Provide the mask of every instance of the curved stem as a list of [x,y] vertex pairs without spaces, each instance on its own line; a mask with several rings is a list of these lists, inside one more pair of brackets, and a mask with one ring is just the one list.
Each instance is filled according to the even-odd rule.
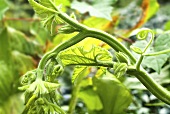
[[139,81],[143,83],[144,86],[154,95],[159,99],[164,102],[170,105],[170,92],[157,83],[157,82],[150,77],[149,74],[142,70],[140,71],[136,70],[138,69],[132,68],[130,69],[128,69],[127,73],[131,75],[133,75],[138,78]]
[[59,52],[67,48],[68,48],[84,39],[85,37],[86,39],[86,32],[80,32],[82,33],[78,33],[77,35],[61,44],[57,46],[51,51],[44,55],[43,57],[40,61],[38,67],[40,69],[44,69],[44,67],[48,60],[53,57],[57,56]]
[[128,49],[116,39],[116,38],[109,34],[105,32],[99,30],[93,29],[89,29],[88,32],[87,36],[90,37],[92,37],[103,41],[109,45],[116,51],[120,51],[126,54],[130,59],[132,64],[135,64],[136,60]]
[[70,25],[82,31],[87,31],[88,35],[87,36],[96,38],[101,40],[105,42],[111,46],[111,47],[117,51],[121,51],[128,55],[130,58],[132,63],[135,63],[136,61],[136,60],[132,55],[128,49],[126,49],[126,47],[121,44],[116,38],[109,34],[105,32],[95,29],[90,28],[80,23],[76,20],[70,17],[65,13],[61,12],[51,0],[50,1],[50,2],[53,6],[54,7],[55,7],[57,15],[63,20]]

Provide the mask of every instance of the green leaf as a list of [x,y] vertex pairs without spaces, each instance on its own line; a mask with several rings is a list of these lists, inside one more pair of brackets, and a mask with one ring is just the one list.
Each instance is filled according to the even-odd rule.
[[154,15],[155,15],[159,8],[159,2],[158,4],[157,0],[150,0],[149,3],[149,7],[148,14],[146,18],[146,21],[152,17]]
[[35,0],[28,0],[32,7],[33,7],[35,12],[39,15],[46,18],[46,17],[51,15],[56,12],[55,9],[49,1],[50,0],[39,0],[39,4],[38,2],[35,2]]
[[83,21],[83,24],[87,25],[87,26],[99,29],[102,29],[104,25],[105,26],[108,22],[109,24],[109,20],[102,18],[90,17],[86,19]]
[[165,30],[170,30],[170,21],[166,22],[164,26]]
[[[170,33],[165,33],[160,35],[156,38],[155,42],[154,47],[155,52],[162,51],[166,49],[170,49]],[[169,55],[170,58],[170,53],[168,53],[166,54]]]
[[0,92],[1,90],[0,95],[1,100],[0,101],[0,105],[2,105],[5,100],[7,100],[12,92],[11,89],[11,85],[13,82],[14,77],[13,76],[13,72],[9,65],[4,61],[1,60],[0,63]]
[[102,63],[105,62],[112,62],[112,57],[110,53],[105,49],[100,47],[95,46],[91,46],[93,47],[88,51],[84,50],[84,47],[80,46],[78,47],[72,47],[65,50],[59,53],[57,58],[64,66],[69,65],[90,65],[94,66],[94,65],[96,66],[102,62]]
[[34,66],[34,62],[31,56],[25,55],[17,51],[12,51],[12,56],[13,64],[15,65],[15,69],[17,69],[17,70],[21,75],[28,71],[33,69],[35,65]]
[[11,52],[10,45],[10,40],[8,32],[8,30],[9,29],[5,28],[1,31],[0,36],[1,36],[0,39],[0,60],[2,60],[6,62],[6,63],[10,63],[10,57],[11,55],[10,50]]
[[85,75],[86,76],[87,76],[89,72],[87,71],[87,67],[81,66],[76,66],[74,69],[74,71],[72,77],[72,84],[73,82],[76,86],[77,84],[77,83],[81,81]]
[[55,3],[57,6],[62,5],[62,11],[65,12],[66,12],[66,7],[70,7],[70,0],[55,0]]
[[47,30],[48,29],[45,29],[41,23],[42,22],[33,22],[30,26],[30,32],[35,38],[36,36],[36,40],[37,40],[39,44],[44,45],[46,44],[47,40],[51,40],[52,38],[52,37]]
[[[41,48],[32,42],[27,40],[25,35],[21,32],[9,27],[7,28],[5,28],[0,34],[1,35],[0,40],[1,40],[0,45],[0,60],[6,61],[5,62],[5,63],[10,65],[14,65],[15,67],[12,68],[13,70],[18,71],[18,74],[15,71],[14,76],[19,74],[23,74],[24,73],[28,70],[30,70],[34,68],[34,62],[32,57],[28,55],[34,55],[35,55],[41,52],[40,49]],[[27,54],[27,55],[24,55],[24,53]]]
[[[12,95],[18,92],[18,88],[17,90],[20,75],[26,72],[26,71],[34,68],[34,62],[32,58],[30,56],[22,54],[15,50],[19,49],[17,48],[13,48],[20,46],[23,42],[18,41],[20,39],[16,34],[12,34],[14,33],[14,29],[10,29],[9,27],[3,29],[0,34],[1,38],[0,36],[0,73],[0,96],[1,100],[0,101],[0,105],[2,102],[5,106],[6,103],[5,109],[1,110],[4,111],[5,111],[4,114],[9,114],[9,108],[13,108],[11,107],[14,106],[14,103],[11,99],[8,105],[7,101],[10,97]],[[17,43],[15,42],[15,46],[13,45],[14,41],[17,41]],[[15,110],[13,110],[14,112],[15,114]],[[15,104],[16,107],[18,108]],[[25,45],[24,43],[23,45]],[[1,106],[0,108],[2,108]],[[19,111],[18,113],[20,113]],[[16,36],[18,37],[15,37]],[[13,51],[14,50],[16,51]],[[3,111],[2,113],[3,114]]]
[[0,0],[0,20],[2,20],[4,13],[8,10],[8,6],[5,0]]
[[74,0],[71,5],[71,8],[78,10],[80,13],[84,13],[89,12],[90,15],[93,16],[94,16],[107,19],[110,20],[112,20],[111,15],[111,14],[113,7],[109,3],[104,1],[96,2],[95,4],[91,5],[90,5],[85,2],[79,2],[76,0]]
[[84,89],[78,93],[78,99],[79,97],[82,101],[83,99],[83,101],[86,105],[89,110],[101,110],[103,107],[102,103],[97,93],[91,88],[87,88],[85,89]]
[[156,72],[160,73],[162,67],[167,60],[168,56],[165,54],[161,54],[163,55],[151,56],[144,57],[143,64],[150,68],[154,69]]
[[61,23],[61,19],[56,15],[58,15],[57,12],[58,12],[55,6],[53,6],[53,4],[55,5],[54,0],[51,0],[51,2],[48,0],[39,0],[39,3],[34,1],[35,0],[29,0],[30,5],[31,4],[34,9],[34,10],[36,13],[37,14],[42,18],[42,22],[45,27],[49,30],[50,30],[50,33],[53,34],[55,33],[55,29],[56,23]]
[[8,99],[3,99],[6,101],[3,103],[4,104],[0,106],[0,114],[12,114],[10,113],[15,114],[21,114],[21,113],[24,108],[22,96],[21,94],[11,94],[10,98]]
[[10,40],[10,45],[12,49],[12,50],[16,50],[22,53],[24,53],[28,55],[32,55],[36,56],[37,54],[41,54],[42,52],[42,46],[37,43],[36,41],[28,39],[26,35],[19,31],[14,29],[15,28],[8,27],[8,34],[9,34],[8,36]]
[[[55,7],[53,6],[53,4],[51,4],[52,1],[53,3],[55,3],[55,1],[57,1],[57,0],[38,0],[39,4],[41,4],[42,6],[44,6],[54,10],[56,10]],[[50,2],[51,1],[51,2]]]
[[118,1],[119,0],[97,0],[93,1],[93,4],[101,3],[102,2],[104,4],[108,5],[112,5]]
[[117,78],[113,77],[113,75],[107,72],[105,76],[101,79],[93,78],[93,83],[96,88],[96,93],[98,94],[103,105],[103,109],[96,114],[125,114],[125,109],[127,109],[129,105],[132,101],[131,95],[127,89]]
[[123,83],[128,89],[133,89],[142,90],[146,90],[146,87],[135,77],[126,77],[126,78]]
[[170,77],[169,79],[170,73],[170,65],[167,65],[161,69],[160,74],[159,74],[156,72],[149,74],[154,78],[152,79],[156,79],[154,80],[160,84],[169,84],[170,82]]
[[76,35],[75,33],[70,33],[72,34],[60,34],[56,35],[54,39],[53,38],[53,42],[55,45],[59,45],[60,43],[69,39]]

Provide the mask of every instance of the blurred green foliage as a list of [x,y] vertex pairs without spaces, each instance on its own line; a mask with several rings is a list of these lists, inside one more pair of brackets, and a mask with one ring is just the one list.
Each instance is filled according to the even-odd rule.
[[[34,14],[34,12],[28,1],[22,0],[1,0],[0,3],[0,114],[17,114],[21,113],[24,107],[22,92],[18,91],[20,77],[29,70],[36,68],[39,61],[43,54],[50,50],[55,46],[72,37],[75,34],[60,34],[57,32],[61,25],[53,25],[51,33],[55,33],[51,37],[49,29],[51,26],[44,28],[43,23],[40,22],[40,17]],[[170,2],[165,0],[140,0],[136,1],[128,0],[81,0],[77,1],[63,0],[57,0],[56,5],[63,4],[63,11],[70,14],[74,11],[78,21],[79,21],[88,26],[103,30],[113,35],[128,47],[132,44],[139,47],[144,45],[147,41],[137,41],[134,43],[132,39],[130,39],[133,32],[137,29],[144,27],[152,28],[156,34],[155,40],[149,50],[152,52],[154,51],[158,51],[169,48],[169,44],[170,36],[168,30],[170,30]],[[163,114],[170,113],[170,107],[162,103],[149,93],[143,85],[135,78],[131,76],[123,76],[118,79],[109,73],[103,74],[98,68],[87,68],[86,78],[83,78],[80,89],[77,103],[75,113],[79,114],[87,112],[90,114],[114,114],[118,113],[122,114],[124,110],[128,113],[146,114],[153,113],[158,113]],[[156,57],[146,58],[143,63],[144,68],[148,71],[157,82],[169,89],[170,85],[170,66],[169,68],[170,58],[169,54],[164,54]],[[71,74],[74,68],[72,66],[65,69],[64,75],[58,78],[62,83],[61,91],[63,98],[61,101],[62,108],[67,110],[72,91],[74,87],[71,83]],[[113,57],[115,58],[114,51],[104,43],[98,40],[91,39],[87,39],[77,44],[88,48],[87,43],[97,45],[103,47],[113,53]],[[55,17],[48,21],[50,25],[57,18]],[[88,7],[92,7],[89,11]],[[95,77],[100,77],[99,79]]]

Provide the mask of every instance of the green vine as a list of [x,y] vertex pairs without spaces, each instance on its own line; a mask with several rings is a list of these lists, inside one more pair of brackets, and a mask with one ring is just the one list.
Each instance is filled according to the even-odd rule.
[[[67,33],[76,32],[80,32],[70,39],[57,46],[51,51],[45,54],[40,61],[37,70],[32,71],[32,75],[37,78],[33,81],[25,81],[24,86],[19,89],[25,90],[26,102],[26,110],[24,110],[24,113],[31,113],[30,110],[34,111],[37,110],[42,113],[51,112],[57,112],[62,114],[66,114],[58,105],[56,97],[58,95],[54,92],[59,85],[57,81],[46,81],[49,79],[44,79],[44,77],[51,76],[56,76],[60,75],[60,71],[50,72],[46,72],[46,67],[47,63],[50,63],[52,59],[56,59],[57,63],[55,64],[59,64],[63,67],[55,67],[61,69],[68,64],[61,63],[63,58],[58,55],[77,43],[89,37],[95,38],[103,41],[109,45],[117,52],[122,52],[117,55],[118,63],[114,63],[113,61],[107,62],[105,64],[105,60],[108,61],[113,59],[109,56],[109,52],[105,54],[107,55],[103,55],[98,52],[100,54],[95,54],[88,56],[92,58],[88,58],[82,54],[89,53],[81,50],[79,52],[83,57],[79,55],[74,55],[77,59],[77,65],[88,66],[101,66],[115,69],[115,74],[119,77],[125,73],[136,76],[143,85],[153,94],[159,99],[166,103],[170,105],[170,92],[165,89],[150,77],[148,73],[141,67],[141,63],[145,55],[146,56],[150,56],[162,54],[170,52],[170,49],[166,50],[155,53],[146,54],[145,52],[151,44],[154,38],[154,34],[150,29],[140,31],[137,35],[137,38],[141,40],[151,37],[149,42],[143,51],[136,47],[131,47],[132,50],[140,55],[139,59],[136,63],[136,60],[128,49],[124,46],[113,36],[105,32],[91,28],[79,23],[78,21],[64,13],[60,11],[59,7],[56,6],[52,0],[47,0],[49,7],[44,5],[45,3],[39,0],[39,3],[33,0],[29,0],[30,3],[36,12],[36,13],[40,15],[46,13],[48,14],[44,21],[48,24],[48,20],[50,22],[56,20],[61,20],[62,23],[65,24],[65,28],[61,29],[60,28],[60,32]],[[80,88],[78,84],[73,93],[73,98],[70,104],[69,113],[72,114],[74,110],[78,92]],[[39,103],[38,98],[42,98],[42,103]],[[75,65],[73,62],[67,65]],[[47,106],[47,109],[43,109],[43,106]],[[77,83],[80,84],[81,80]],[[78,63],[84,61],[84,63]],[[37,104],[32,102],[38,102]],[[83,58],[81,60],[78,58]],[[74,104],[74,106],[71,105]],[[49,25],[44,25],[47,26]],[[49,66],[52,67],[54,66]]]

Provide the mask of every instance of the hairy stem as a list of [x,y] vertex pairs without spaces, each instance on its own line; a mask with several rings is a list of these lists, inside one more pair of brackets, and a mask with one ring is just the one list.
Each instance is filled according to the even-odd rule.
[[157,83],[157,82],[150,77],[148,73],[147,73],[143,70],[140,71],[134,68],[130,68],[132,69],[128,69],[127,73],[131,75],[133,75],[138,78],[139,81],[143,83],[144,86],[154,95],[159,99],[164,102],[170,105],[170,92]]

